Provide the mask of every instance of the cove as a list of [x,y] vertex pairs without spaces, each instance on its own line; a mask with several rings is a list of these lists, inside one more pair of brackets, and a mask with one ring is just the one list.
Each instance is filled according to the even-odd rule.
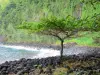
[[0,63],[4,63],[6,61],[11,61],[18,60],[22,58],[30,59],[39,58],[43,58],[48,57],[57,56],[61,53],[59,51],[51,49],[41,48],[33,48],[21,46],[16,46],[4,45],[0,45]]

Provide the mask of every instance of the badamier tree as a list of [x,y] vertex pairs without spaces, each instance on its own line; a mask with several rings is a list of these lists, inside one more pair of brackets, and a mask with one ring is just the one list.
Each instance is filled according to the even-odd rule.
[[26,29],[28,32],[33,33],[45,35],[53,36],[57,38],[58,38],[58,39],[61,43],[61,49],[60,56],[61,54],[61,59],[62,61],[63,53],[63,46],[64,40],[68,38],[78,37],[80,36],[75,35],[80,31],[100,31],[100,20],[99,22],[100,18],[100,15],[95,15],[91,18],[92,17],[88,17],[83,19],[77,19],[71,16],[67,16],[66,18],[58,18],[54,16],[49,17],[41,19],[39,22],[30,22],[32,23],[28,22],[25,22],[17,28],[22,29]]
[[24,29],[28,30],[28,32],[40,34],[53,36],[57,38],[58,38],[58,39],[61,43],[61,53],[60,51],[61,58],[62,60],[63,54],[63,44],[65,39],[67,38],[71,38],[75,36],[75,34],[79,33],[78,32],[79,27],[78,29],[79,26],[80,28],[79,24],[81,24],[81,20],[78,20],[72,17],[73,16],[68,16],[65,18],[59,18],[52,16],[50,17],[41,19],[40,22],[36,22],[30,23],[25,22],[20,26],[17,28]]

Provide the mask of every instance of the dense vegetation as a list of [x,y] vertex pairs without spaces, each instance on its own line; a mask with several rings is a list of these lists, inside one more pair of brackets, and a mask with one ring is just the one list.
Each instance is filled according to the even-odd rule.
[[[58,17],[62,17],[64,18],[68,15],[72,15],[76,17],[77,18],[84,18],[88,16],[93,16],[95,14],[99,14],[100,10],[99,8],[100,6],[99,2],[91,4],[92,3],[86,2],[88,3],[81,1],[83,0],[62,0],[64,1],[60,0],[3,0],[3,1],[1,0],[0,3],[0,34],[6,36],[6,39],[5,40],[9,42],[18,42],[16,43],[23,42],[46,42],[53,43],[57,42],[56,38],[52,38],[49,36],[39,36],[39,38],[37,34],[31,34],[31,35],[25,31],[19,30],[16,29],[16,26],[22,24],[24,22],[28,22],[39,21],[40,19],[40,18],[49,16],[54,15]],[[84,40],[84,36],[83,39],[81,38],[78,39],[80,40]],[[99,33],[95,34],[93,35],[98,35]],[[89,0],[85,0],[83,1],[87,1]],[[93,0],[91,1],[96,1],[94,0]],[[92,39],[91,39],[92,41],[94,40]],[[87,38],[86,36],[85,38]],[[49,37],[49,41],[48,39]]]

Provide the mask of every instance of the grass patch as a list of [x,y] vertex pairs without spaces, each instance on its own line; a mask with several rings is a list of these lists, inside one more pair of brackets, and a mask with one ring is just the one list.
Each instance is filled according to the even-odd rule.
[[[88,46],[100,46],[100,44],[99,43],[95,43],[93,38],[100,37],[100,32],[82,32],[78,34],[83,35],[80,37],[70,39],[66,39],[65,41],[65,45],[67,43],[73,42],[75,42],[79,45]],[[56,44],[60,44],[60,41],[57,41]]]

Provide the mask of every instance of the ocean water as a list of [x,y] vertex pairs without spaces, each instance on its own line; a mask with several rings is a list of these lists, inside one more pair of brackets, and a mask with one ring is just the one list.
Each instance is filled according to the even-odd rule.
[[[29,47],[23,46],[9,45],[4,45],[0,44],[0,63],[2,63],[6,61],[12,61],[17,60],[23,58],[29,59],[40,58],[50,57],[55,56],[59,56],[60,54],[60,50],[56,50],[48,48],[43,48]],[[66,48],[64,49],[63,54],[66,55],[72,55],[85,54],[89,54],[93,53],[95,48],[82,47],[76,46],[72,46],[74,47]],[[96,50],[99,51],[100,54],[100,49]]]
[[19,49],[19,50],[12,48],[10,48],[0,47],[0,63],[7,61],[15,60],[23,58],[28,58],[26,59],[31,58],[32,58],[37,55],[40,51],[36,50],[38,51],[34,51],[22,50]]
[[33,48],[26,47],[20,46],[12,46],[4,45],[0,45],[0,63],[2,63],[6,61],[10,61],[17,60],[23,58],[27,58],[25,59],[32,58],[30,59],[35,58],[43,58],[52,56],[56,56],[60,54],[59,51],[55,50],[47,49]]

